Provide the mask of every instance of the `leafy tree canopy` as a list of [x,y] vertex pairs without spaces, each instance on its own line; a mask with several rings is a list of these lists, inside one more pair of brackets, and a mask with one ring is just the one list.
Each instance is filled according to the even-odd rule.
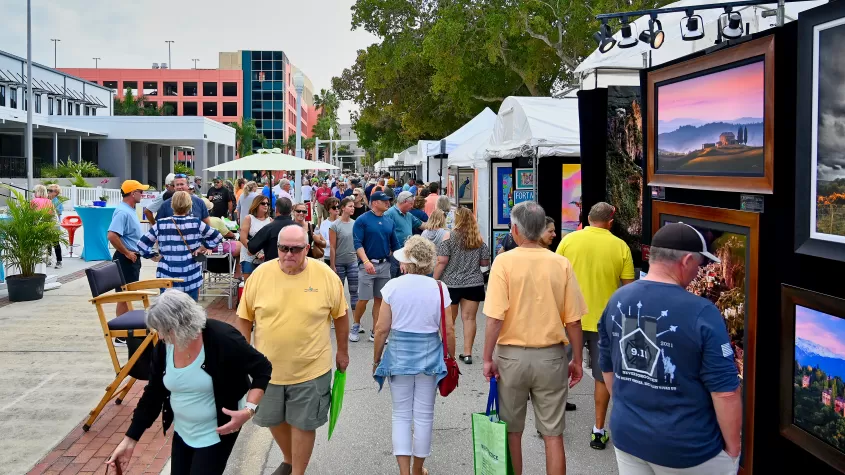
[[601,13],[659,7],[670,2],[666,0],[357,0],[353,8],[352,29],[362,28],[380,38],[381,42],[359,51],[356,62],[331,82],[340,99],[354,101],[361,111],[352,120],[361,146],[377,160],[405,148],[419,139],[436,139],[448,135],[487,106],[496,109],[504,98],[512,95],[535,96],[560,96],[578,87],[574,69],[596,46],[591,36],[600,27],[594,16]]

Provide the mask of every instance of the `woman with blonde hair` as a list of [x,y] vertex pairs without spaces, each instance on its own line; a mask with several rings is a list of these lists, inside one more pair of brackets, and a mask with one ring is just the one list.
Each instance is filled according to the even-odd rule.
[[[222,235],[215,229],[191,215],[192,199],[189,193],[182,191],[177,191],[170,200],[174,215],[158,220],[138,242],[139,252],[145,257],[159,263],[156,272],[156,277],[182,279],[182,281],[174,283],[173,287],[184,292],[197,301],[199,297],[199,290],[203,283],[202,262],[207,254],[222,241]],[[160,254],[153,249],[158,242]]]
[[[428,473],[423,466],[425,459],[430,456],[434,414],[434,407],[437,385],[446,375],[443,340],[447,341],[449,354],[454,355],[455,343],[453,319],[449,317],[450,294],[447,287],[427,276],[435,267],[436,251],[434,245],[420,236],[411,236],[403,247],[392,255],[404,266],[405,274],[388,282],[381,291],[383,299],[375,332],[373,375],[381,387],[386,379],[390,382],[393,414],[392,434],[393,448],[401,475],[424,475]],[[441,312],[446,312],[445,339],[441,335]],[[389,335],[390,344],[385,346]]]
[[450,233],[446,228],[446,216],[444,212],[436,208],[435,210],[428,219],[428,221],[420,228],[423,229],[421,236],[433,242],[435,246],[439,246],[441,242],[449,238]]
[[237,180],[234,188],[234,192],[236,203],[240,198],[243,192],[244,192],[245,186],[247,182],[245,178],[238,178]]
[[[255,268],[263,262],[263,254],[259,252],[259,255],[250,255],[248,249],[248,241],[261,229],[272,221],[271,204],[269,198],[261,194],[256,194],[249,208],[248,213],[242,217],[239,239],[242,245],[242,251],[240,257],[241,270],[244,281],[254,272]],[[251,182],[255,186],[255,182]]]
[[450,238],[442,241],[438,247],[438,263],[434,273],[434,279],[441,279],[448,286],[452,301],[452,316],[456,320],[459,304],[464,328],[464,351],[458,358],[466,364],[472,364],[472,350],[476,332],[476,316],[480,302],[485,299],[484,279],[480,268],[488,266],[490,262],[490,250],[483,240],[474,215],[468,208],[462,207],[456,210],[455,225],[450,234]]
[[455,212],[452,208],[452,204],[450,198],[442,194],[436,201],[436,209],[442,210],[446,217],[446,228],[451,231],[453,227],[455,219]]
[[354,212],[351,217],[352,219],[356,219],[368,211],[369,204],[368,206],[367,198],[364,192],[361,188],[355,188],[352,195],[354,207]]
[[[258,184],[253,181],[246,182],[246,184],[240,198],[237,202],[237,211],[239,223],[242,227],[243,223],[243,219],[250,214],[250,209],[256,197],[262,194],[258,190]],[[271,210],[272,212],[272,205]]]

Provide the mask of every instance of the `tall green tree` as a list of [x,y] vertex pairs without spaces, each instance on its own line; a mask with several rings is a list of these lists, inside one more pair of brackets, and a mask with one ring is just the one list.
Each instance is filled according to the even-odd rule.
[[251,155],[254,151],[253,142],[258,141],[263,142],[267,139],[257,130],[254,119],[248,119],[242,118],[241,123],[234,123],[230,125],[236,130],[236,145],[239,158]]
[[128,88],[125,93],[123,98],[114,97],[114,115],[127,116],[154,116],[171,115],[173,111],[171,106],[167,105],[159,107],[157,103],[148,101],[146,97],[142,95],[136,97],[132,89]]

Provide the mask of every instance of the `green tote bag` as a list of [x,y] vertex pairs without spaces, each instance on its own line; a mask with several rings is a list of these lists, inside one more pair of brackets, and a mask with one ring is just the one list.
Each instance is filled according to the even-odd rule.
[[513,475],[513,470],[510,463],[507,440],[507,424],[498,418],[498,393],[496,380],[494,376],[490,381],[490,389],[486,411],[472,414],[472,430],[474,454],[474,475]]
[[336,370],[334,374],[334,378],[331,391],[330,415],[329,419],[328,440],[330,440],[334,430],[342,408],[343,399],[344,395],[346,378],[346,373]]

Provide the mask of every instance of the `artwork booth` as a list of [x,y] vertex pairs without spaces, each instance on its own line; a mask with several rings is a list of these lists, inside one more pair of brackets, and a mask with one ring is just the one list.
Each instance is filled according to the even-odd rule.
[[[667,223],[682,222],[697,228],[721,263],[703,266],[687,290],[712,301],[722,314],[730,339],[743,397],[741,474],[812,473],[845,473],[845,287],[840,277],[845,271],[845,55],[845,3],[833,2],[802,11],[793,22],[696,51],[639,72],[640,84],[580,90],[578,97],[580,120],[584,210],[601,200],[618,207],[614,233],[629,244],[637,264],[647,271],[649,247],[654,232]],[[662,377],[660,362],[654,369]]]

